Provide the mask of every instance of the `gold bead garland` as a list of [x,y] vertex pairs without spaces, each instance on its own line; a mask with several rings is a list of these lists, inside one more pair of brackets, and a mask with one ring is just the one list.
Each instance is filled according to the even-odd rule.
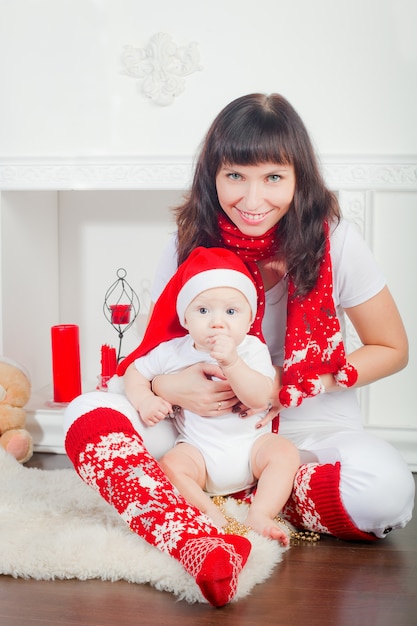
[[[251,529],[251,527],[244,524],[240,522],[234,518],[226,514],[225,509],[226,498],[223,496],[213,496],[212,500],[219,509],[222,514],[227,521],[227,525],[222,527],[225,534],[231,534],[243,536],[246,536]],[[244,502],[241,500],[235,500],[239,505]]]
[[[230,516],[226,515],[225,509],[226,497],[222,496],[215,496],[211,499],[219,509],[227,521],[227,525],[223,527],[223,531],[227,534],[246,536],[251,529],[252,528],[242,523]],[[274,519],[276,522],[285,526],[289,532],[290,540],[296,543],[300,541],[311,543],[317,543],[320,539],[320,534],[313,531],[295,531],[290,526],[283,518],[277,515]],[[244,503],[241,499],[236,499],[236,503],[240,505]]]
[[281,523],[289,530],[290,536],[290,540],[295,543],[301,541],[311,543],[317,543],[320,539],[320,534],[313,531],[296,531],[292,529],[289,525],[286,520],[277,515],[274,519],[277,523]]

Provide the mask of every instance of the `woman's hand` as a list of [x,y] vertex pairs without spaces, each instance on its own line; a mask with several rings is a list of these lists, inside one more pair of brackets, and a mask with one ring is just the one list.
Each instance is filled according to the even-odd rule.
[[278,416],[281,409],[283,408],[279,401],[276,401],[273,405],[272,402],[269,406],[269,409],[266,415],[258,422],[257,421],[256,427],[257,429],[261,428],[274,420],[274,418]]
[[207,363],[198,363],[174,374],[156,376],[153,382],[153,390],[157,395],[162,397],[172,405],[176,405],[202,416],[212,417],[226,414],[232,411],[234,406],[239,402],[224,376],[220,367],[216,365]]

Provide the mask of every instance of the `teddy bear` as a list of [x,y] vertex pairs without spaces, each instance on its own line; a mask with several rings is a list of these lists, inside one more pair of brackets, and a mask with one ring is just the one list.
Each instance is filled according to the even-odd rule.
[[24,367],[10,359],[0,356],[0,445],[19,462],[23,463],[29,460],[33,453],[33,442],[31,434],[25,429],[26,413],[24,407],[29,400],[31,391],[30,378]]

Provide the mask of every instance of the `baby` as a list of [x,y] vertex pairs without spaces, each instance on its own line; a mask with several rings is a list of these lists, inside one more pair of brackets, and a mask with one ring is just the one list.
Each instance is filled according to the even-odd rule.
[[[163,456],[160,463],[165,473],[186,499],[209,516],[218,527],[227,529],[228,521],[210,496],[235,494],[257,487],[245,523],[257,533],[277,540],[284,545],[289,544],[287,535],[274,519],[286,502],[292,490],[294,477],[299,465],[299,452],[292,443],[271,431],[271,425],[264,420],[272,396],[275,373],[267,347],[258,337],[248,334],[257,311],[257,290],[248,269],[234,253],[224,249],[199,247],[195,249],[177,271],[156,303],[143,344],[153,331],[158,338],[158,328],[170,327],[174,336],[146,351],[129,366],[125,375],[125,393],[146,425],[152,426],[168,416],[174,416],[179,433],[175,447]],[[174,411],[171,405],[152,391],[152,382],[158,375],[172,373],[199,362],[218,364],[233,393],[241,404],[257,412],[244,419],[234,412],[222,413],[222,402],[218,402],[216,417],[200,416],[185,410]],[[163,320],[158,315],[161,311],[167,319]]]

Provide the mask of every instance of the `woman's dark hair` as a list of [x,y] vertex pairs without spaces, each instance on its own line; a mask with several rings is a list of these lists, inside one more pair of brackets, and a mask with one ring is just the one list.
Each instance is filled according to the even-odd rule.
[[324,254],[325,236],[323,225],[325,220],[340,219],[340,209],[335,196],[325,186],[310,139],[304,124],[298,114],[286,99],[279,95],[250,94],[234,100],[221,111],[212,124],[202,144],[200,153],[196,164],[192,186],[183,204],[175,209],[178,231],[178,263],[183,262],[194,248],[199,245],[210,247],[221,245],[217,214],[222,210],[218,201],[216,187],[216,176],[223,165],[255,165],[263,163],[291,164],[294,168],[296,181],[294,197],[290,208],[277,225],[280,244],[279,257],[285,260],[286,266],[293,279],[299,294],[304,295],[315,285],[321,260]]

